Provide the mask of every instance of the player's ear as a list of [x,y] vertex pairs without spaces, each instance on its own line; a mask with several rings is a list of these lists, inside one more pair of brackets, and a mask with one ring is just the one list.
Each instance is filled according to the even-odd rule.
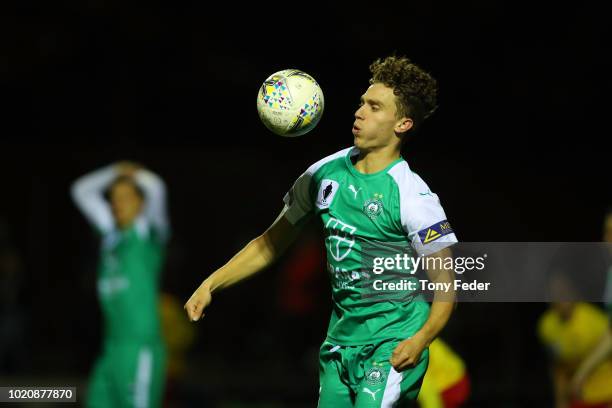
[[396,123],[395,129],[395,133],[402,133],[406,132],[412,128],[413,126],[413,121],[411,118],[403,117]]

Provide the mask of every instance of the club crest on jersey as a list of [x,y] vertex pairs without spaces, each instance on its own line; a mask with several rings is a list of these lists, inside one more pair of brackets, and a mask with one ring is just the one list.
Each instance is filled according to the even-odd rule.
[[339,186],[338,182],[328,179],[324,179],[321,183],[319,189],[316,202],[316,206],[321,209],[329,207],[333,200],[338,190]]
[[377,367],[372,367],[367,371],[365,375],[365,379],[368,384],[373,386],[375,385],[379,385],[385,382],[386,378],[385,372],[379,368]]
[[383,211],[383,204],[381,200],[383,198],[383,194],[375,193],[373,198],[369,199],[364,202],[363,209],[364,213],[372,220],[376,219]]
[[453,231],[450,224],[447,220],[443,220],[433,225],[418,232],[420,238],[422,243],[425,244],[432,242],[440,238],[445,235],[453,233]]

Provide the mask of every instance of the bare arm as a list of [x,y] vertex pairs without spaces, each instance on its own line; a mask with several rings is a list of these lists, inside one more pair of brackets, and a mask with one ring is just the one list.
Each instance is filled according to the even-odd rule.
[[[455,292],[453,288],[453,280],[452,271],[442,268],[431,268],[427,270],[429,279],[433,282],[438,283],[450,283],[449,290],[436,290],[428,319],[420,330],[411,337],[400,343],[394,351],[390,361],[394,368],[398,371],[400,371],[417,364],[424,349],[429,346],[438,334],[445,326],[449,319],[455,304]],[[432,258],[444,258],[452,256],[449,248],[445,248],[429,256]]]
[[284,209],[273,224],[261,235],[250,242],[224,265],[203,281],[184,306],[190,321],[197,321],[203,317],[203,311],[210,303],[212,294],[216,291],[230,286],[253,275],[269,266],[285,251],[298,235],[300,228],[293,225],[283,216]]
[[[455,299],[456,297],[453,285],[453,271],[442,268],[432,268],[427,271],[429,279],[433,282],[438,283],[450,283],[449,291],[440,290],[436,290],[428,319],[422,328],[416,333],[414,337],[421,337],[427,347],[444,327],[448,321],[455,305]],[[452,256],[450,248],[444,248],[438,252],[429,256],[435,258],[447,258]]]

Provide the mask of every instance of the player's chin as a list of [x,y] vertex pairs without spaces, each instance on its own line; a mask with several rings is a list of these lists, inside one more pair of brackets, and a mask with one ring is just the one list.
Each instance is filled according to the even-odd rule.
[[353,142],[356,148],[357,146],[358,148],[363,147],[363,137],[362,137],[358,134],[354,133],[354,140]]
[[359,150],[364,152],[368,150],[371,146],[371,144],[369,144],[367,140],[366,140],[362,137],[355,137],[354,140],[354,146],[359,149]]

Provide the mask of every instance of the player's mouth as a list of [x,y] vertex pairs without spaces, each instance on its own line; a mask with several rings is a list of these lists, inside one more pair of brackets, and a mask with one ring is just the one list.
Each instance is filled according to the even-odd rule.
[[354,125],[353,124],[352,133],[354,134],[359,132],[360,130],[360,128],[358,126]]

